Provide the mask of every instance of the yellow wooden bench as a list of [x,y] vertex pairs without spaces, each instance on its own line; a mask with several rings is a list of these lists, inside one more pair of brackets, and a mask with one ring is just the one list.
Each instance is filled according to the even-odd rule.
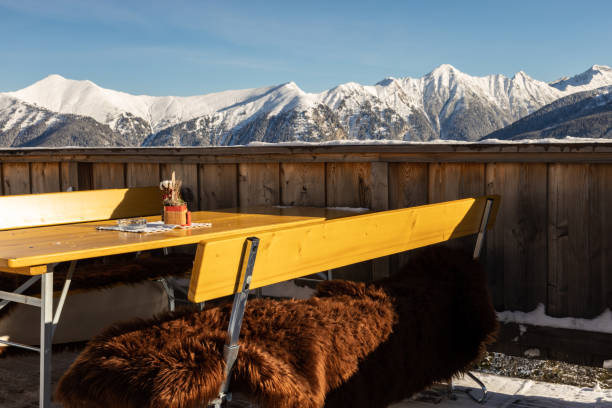
[[249,290],[339,267],[363,261],[434,244],[478,233],[474,253],[474,259],[479,257],[486,229],[493,227],[500,201],[499,195],[479,197],[395,210],[370,213],[329,220],[313,224],[258,233],[255,237],[243,234],[227,238],[201,242],[198,246],[189,288],[189,299],[195,303],[228,295],[235,295],[224,352],[225,366],[225,381],[218,398],[211,403],[217,407],[221,406],[228,393],[230,373],[237,356],[240,329]]

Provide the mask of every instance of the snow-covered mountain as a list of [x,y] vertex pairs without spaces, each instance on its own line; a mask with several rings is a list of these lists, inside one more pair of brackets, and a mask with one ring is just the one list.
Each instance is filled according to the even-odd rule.
[[497,139],[510,140],[556,138],[573,137],[597,139],[612,139],[612,86],[606,86],[593,90],[575,93],[557,100],[504,128],[494,132],[484,138],[488,139]]
[[[22,146],[24,140],[41,142],[65,140],[69,135],[75,145],[170,145],[177,146],[246,144],[252,141],[321,141],[343,139],[384,139],[425,141],[439,139],[476,140],[504,127],[562,97],[612,84],[612,71],[609,67],[595,65],[584,73],[549,84],[534,79],[521,71],[510,78],[500,75],[473,77],[445,63],[421,78],[387,78],[374,85],[347,83],[317,94],[304,92],[293,82],[271,87],[222,92],[188,97],[134,95],[102,88],[89,81],[68,80],[58,75],[52,75],[21,90],[0,95],[0,146]],[[64,123],[61,137],[52,138],[56,123]],[[46,133],[46,138],[22,137],[24,133],[41,133],[43,128]],[[91,129],[91,120],[100,125],[95,131]],[[67,122],[79,122],[78,126],[68,127]],[[67,135],[68,128],[80,133]],[[95,133],[96,137],[87,137],[88,130]]]

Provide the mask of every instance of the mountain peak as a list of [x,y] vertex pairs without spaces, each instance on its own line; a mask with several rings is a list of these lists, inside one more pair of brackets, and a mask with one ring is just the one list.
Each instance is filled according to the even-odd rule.
[[581,73],[570,78],[553,82],[550,85],[562,91],[570,91],[575,92],[586,91],[608,85],[612,82],[612,70],[610,67],[602,65],[594,65],[582,73]]
[[451,73],[455,73],[462,72],[453,66],[449,64],[442,64],[433,69],[430,74],[438,74]]
[[599,65],[595,64],[589,70],[602,72],[603,71],[612,72],[612,68],[611,68],[608,66],[603,65]]

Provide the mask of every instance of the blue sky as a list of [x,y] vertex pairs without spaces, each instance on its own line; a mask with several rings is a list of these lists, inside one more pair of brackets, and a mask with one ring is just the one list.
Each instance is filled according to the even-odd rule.
[[548,81],[582,72],[593,64],[612,65],[612,0],[575,1],[468,1],[332,1],[237,1],[41,0],[0,0],[0,92],[20,89],[52,73],[75,79],[90,79],[101,86],[137,94],[164,95],[192,95],[224,90],[264,86],[293,81],[306,91],[317,92],[348,81],[373,84],[386,77],[422,76],[444,62],[472,75],[503,74],[510,76],[521,69],[536,79]]

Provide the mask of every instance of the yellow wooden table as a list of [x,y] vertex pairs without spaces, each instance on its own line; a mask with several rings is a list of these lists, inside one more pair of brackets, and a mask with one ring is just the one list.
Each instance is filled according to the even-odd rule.
[[[5,230],[0,232],[0,271],[34,276],[14,292],[0,291],[0,309],[10,301],[41,307],[40,331],[41,335],[40,349],[26,345],[25,348],[40,352],[40,407],[46,408],[50,406],[51,385],[50,380],[51,347],[54,330],[59,320],[76,260],[118,254],[192,244],[240,235],[272,231],[276,229],[320,223],[326,220],[354,215],[354,211],[314,208],[281,207],[277,206],[195,212],[192,216],[192,222],[212,222],[212,227],[173,230],[153,233],[140,233],[100,230],[95,227],[116,224],[115,220],[89,222]],[[53,264],[66,261],[73,261],[55,312],[53,312]],[[39,279],[41,280],[41,298],[21,294]],[[160,216],[146,217],[150,221],[158,221]],[[15,346],[24,346],[4,340],[3,343]]]

